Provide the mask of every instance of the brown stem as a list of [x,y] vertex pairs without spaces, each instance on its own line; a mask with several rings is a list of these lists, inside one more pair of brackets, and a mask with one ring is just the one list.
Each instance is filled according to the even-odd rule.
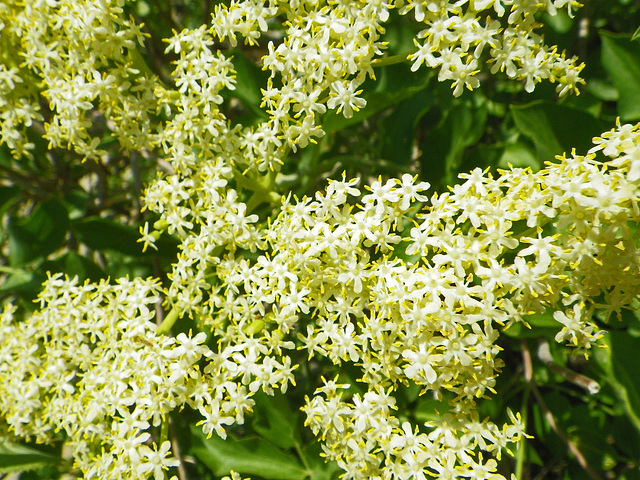
[[529,384],[532,391],[547,421],[553,430],[563,442],[565,442],[568,448],[572,453],[580,465],[592,480],[602,480],[595,470],[590,466],[576,445],[567,436],[564,431],[560,429],[556,422],[545,401],[533,380],[533,371],[530,351],[524,339],[521,343],[524,368],[524,375],[525,379]]
[[175,430],[173,426],[173,421],[169,415],[169,433],[172,451],[175,458],[180,462],[177,467],[178,479],[181,480],[187,480],[187,474],[185,469],[183,465],[183,459],[182,461],[179,445],[176,437]]

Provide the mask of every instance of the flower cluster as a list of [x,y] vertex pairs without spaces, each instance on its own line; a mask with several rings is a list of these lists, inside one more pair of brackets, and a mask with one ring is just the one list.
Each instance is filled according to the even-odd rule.
[[27,8],[22,3],[0,2],[0,23],[3,51],[0,63],[3,74],[0,96],[2,112],[2,142],[10,147],[17,159],[33,148],[24,128],[42,119],[37,95],[45,96],[53,114],[44,127],[51,147],[69,147],[87,158],[97,158],[105,152],[99,148],[102,139],[91,132],[92,121],[88,113],[97,108],[109,121],[110,135],[115,135],[123,148],[137,151],[168,140],[161,132],[176,137],[151,119],[156,110],[170,114],[175,128],[182,123],[183,130],[189,130],[191,118],[205,127],[203,142],[226,135],[226,124],[209,105],[221,103],[220,89],[231,86],[229,61],[211,50],[213,39],[228,40],[233,47],[240,37],[253,46],[266,33],[272,33],[276,19],[283,19],[284,37],[278,45],[271,41],[261,64],[271,74],[263,95],[263,105],[271,118],[250,132],[249,139],[242,142],[249,160],[256,154],[258,162],[243,161],[262,170],[277,168],[283,154],[283,144],[296,150],[323,135],[320,117],[330,108],[348,117],[366,105],[360,88],[367,77],[374,77],[374,66],[390,60],[383,57],[385,25],[394,9],[401,15],[411,14],[422,28],[415,41],[417,51],[399,56],[413,60],[413,70],[423,64],[438,69],[440,81],[451,81],[454,95],[479,86],[478,75],[484,64],[490,64],[492,73],[503,72],[510,78],[525,82],[526,91],[532,91],[536,83],[546,79],[557,83],[560,95],[578,90],[582,66],[546,44],[536,32],[535,14],[545,11],[554,16],[563,7],[571,13],[577,2],[565,0],[542,2],[493,0],[478,2],[445,2],[390,1],[362,2],[268,1],[246,0],[216,7],[211,26],[178,32],[169,41],[168,50],[182,56],[174,73],[179,96],[171,101],[171,94],[147,66],[137,49],[144,39],[141,26],[123,18],[122,1],[82,2],[35,0]]
[[[7,305],[0,316],[0,411],[2,415],[1,438],[7,440],[17,437],[41,443],[54,442],[59,431],[66,433],[66,443],[74,458],[74,467],[80,469],[87,478],[120,479],[149,478],[164,479],[164,470],[177,465],[177,460],[169,457],[170,443],[164,434],[158,446],[152,441],[151,427],[168,426],[168,413],[187,404],[202,413],[205,433],[215,431],[225,437],[224,425],[243,422],[244,413],[253,406],[240,379],[261,373],[248,387],[253,393],[261,388],[268,391],[283,378],[266,378],[264,371],[285,368],[268,358],[260,365],[260,353],[250,342],[213,353],[205,344],[207,336],[203,331],[192,337],[182,334],[174,338],[160,334],[153,320],[160,292],[157,282],[151,279],[120,280],[116,283],[81,284],[57,274],[48,279],[39,298],[40,310],[24,322],[14,321],[15,306]],[[197,365],[204,355],[210,360],[203,372]]]
[[[640,254],[631,225],[638,223],[640,127],[624,125],[602,135],[588,156],[571,155],[535,174],[527,169],[509,169],[495,179],[478,169],[462,177],[464,182],[447,193],[433,196],[418,210],[415,202],[426,202],[425,185],[406,175],[400,179],[373,182],[363,196],[353,180],[334,181],[313,199],[285,200],[278,216],[258,234],[251,215],[233,210],[217,238],[203,224],[202,233],[185,238],[169,291],[179,300],[192,294],[193,269],[201,274],[197,302],[176,303],[218,339],[215,350],[204,345],[206,333],[174,338],[160,335],[152,321],[160,287],[151,279],[80,285],[57,275],[49,279],[40,297],[41,309],[25,322],[12,322],[12,306],[1,315],[2,406],[5,434],[45,441],[61,428],[69,436],[78,467],[90,476],[128,478],[176,465],[167,455],[169,443],[149,447],[149,426],[160,424],[167,413],[186,404],[201,412],[204,432],[226,436],[226,426],[242,423],[257,391],[285,390],[295,381],[291,352],[305,348],[310,358],[325,358],[337,366],[349,364],[359,368],[361,394],[328,380],[303,406],[309,427],[322,441],[326,456],[337,460],[348,478],[418,478],[444,474],[475,478],[497,478],[495,457],[523,434],[518,415],[502,427],[476,417],[476,399],[491,393],[501,366],[497,341],[499,330],[536,312],[553,309],[561,329],[556,339],[588,349],[600,335],[591,320],[594,312],[612,313],[638,299]],[[451,392],[456,396],[449,413],[420,429],[393,416],[395,389],[408,382],[420,386],[424,392]],[[255,241],[244,240],[258,253],[245,256],[242,242],[232,242],[233,231],[251,233]],[[598,150],[611,159],[601,164],[596,158]],[[215,196],[224,203],[222,181]],[[162,215],[172,215],[169,205]]]
[[[495,461],[473,456],[477,449],[495,453],[522,434],[517,418],[501,429],[489,422],[478,422],[474,412],[476,399],[491,393],[501,366],[497,341],[500,329],[552,308],[561,329],[556,338],[587,350],[601,334],[591,321],[596,311],[606,317],[637,300],[640,256],[630,225],[637,224],[639,192],[636,165],[640,142],[638,127],[625,127],[605,135],[597,148],[616,158],[612,163],[599,163],[594,151],[586,156],[572,155],[536,173],[526,169],[510,169],[495,179],[478,169],[462,177],[465,181],[450,192],[431,197],[430,204],[411,216],[413,202],[427,200],[422,191],[427,187],[410,176],[372,184],[363,197],[353,181],[334,181],[313,199],[285,202],[280,215],[270,224],[257,248],[266,252],[252,263],[233,251],[209,259],[218,281],[205,301],[211,311],[198,310],[198,318],[218,330],[226,341],[241,342],[249,330],[266,349],[292,348],[296,337],[312,358],[327,358],[336,365],[349,364],[359,366],[366,394],[345,399],[336,385],[321,387],[305,408],[311,428],[324,441],[326,456],[337,459],[351,478],[406,478],[407,472],[450,470],[466,477],[474,470],[492,470]],[[391,415],[393,389],[407,382],[422,386],[425,391],[454,393],[455,410],[440,423],[429,425],[433,431],[413,439],[416,433]],[[355,203],[348,201],[349,195],[360,199]],[[191,254],[201,255],[201,246]]]
[[[499,456],[525,433],[518,414],[503,426],[477,418],[476,401],[492,393],[502,364],[497,341],[501,330],[550,309],[559,323],[557,339],[586,351],[601,335],[591,319],[596,313],[606,318],[637,300],[640,281],[637,234],[640,169],[640,126],[621,126],[599,137],[589,154],[563,157],[540,172],[513,168],[494,177],[478,169],[462,176],[462,183],[444,194],[427,196],[428,185],[409,175],[359,186],[359,180],[336,180],[310,198],[282,197],[277,191],[277,173],[287,154],[323,135],[322,116],[331,109],[350,117],[365,105],[361,86],[385,60],[384,25],[393,14],[411,15],[419,25],[415,50],[401,59],[439,69],[439,79],[452,82],[454,96],[478,86],[478,74],[485,64],[532,89],[541,79],[557,82],[560,95],[576,90],[581,65],[545,45],[535,31],[534,14],[576,6],[569,0],[533,2],[523,0],[443,1],[235,1],[217,6],[211,25],[177,32],[167,40],[167,52],[174,55],[173,88],[159,81],[147,68],[135,47],[143,41],[140,26],[122,18],[122,1],[0,2],[1,42],[19,47],[0,52],[0,105],[3,142],[20,158],[31,149],[24,127],[43,120],[36,97],[45,96],[52,111],[44,133],[52,147],[69,147],[89,158],[101,156],[100,138],[91,133],[90,113],[99,110],[124,149],[156,149],[170,162],[171,174],[158,177],[145,191],[144,207],[160,217],[151,231],[145,225],[142,240],[149,247],[165,231],[182,242],[166,288],[150,278],[84,284],[55,274],[44,284],[39,311],[19,322],[9,304],[0,316],[0,430],[3,438],[49,442],[62,430],[85,478],[161,478],[175,465],[166,436],[167,414],[186,406],[200,413],[203,432],[225,437],[229,426],[243,423],[257,392],[284,392],[295,383],[298,349],[320,364],[359,372],[352,386],[328,380],[305,400],[306,423],[322,443],[325,456],[338,462],[347,478],[503,478],[495,472]],[[215,48],[218,41],[255,43],[280,29],[282,40],[268,43],[262,65],[270,74],[261,99],[269,119],[250,127],[232,124],[223,112],[224,91],[236,88],[232,59]],[[455,398],[441,419],[418,427],[394,414],[398,388],[416,384],[424,393]],[[171,322],[181,315],[191,317],[202,331],[193,335],[166,336]],[[254,208],[264,201],[280,207],[262,223]],[[155,326],[162,302],[171,309],[161,327]]]
[[78,285],[76,281],[55,275],[46,282],[39,298],[41,309],[24,322],[12,322],[13,307],[7,306],[1,318],[0,391],[0,410],[3,414],[3,437],[7,440],[7,434],[41,442],[52,442],[61,429],[66,435],[77,466],[89,477],[108,478],[131,478],[149,472],[162,476],[162,470],[175,465],[175,460],[167,457],[169,441],[158,446],[148,443],[150,425],[158,426],[165,415],[175,407],[177,398],[186,389],[190,370],[201,354],[197,348],[186,350],[194,341],[155,336],[153,319],[160,289],[154,280],[121,280],[113,286],[106,283]]
[[276,15],[286,16],[284,38],[279,45],[269,42],[267,55],[262,58],[263,68],[271,73],[267,87],[263,92],[263,104],[271,118],[265,127],[270,134],[283,140],[295,150],[324,135],[320,119],[327,110],[334,110],[349,118],[366,104],[361,87],[367,77],[375,78],[374,67],[390,60],[382,56],[386,47],[384,26],[395,8],[400,15],[412,15],[421,29],[414,41],[417,51],[398,56],[413,61],[412,70],[417,70],[422,64],[439,69],[439,81],[451,81],[454,96],[459,96],[464,88],[473,89],[480,85],[478,75],[486,63],[491,65],[491,73],[504,72],[509,78],[525,82],[525,91],[532,92],[536,83],[546,79],[558,83],[557,90],[561,95],[577,91],[577,86],[583,82],[579,75],[583,67],[554,48],[546,46],[541,36],[536,33],[535,15],[545,11],[554,16],[562,7],[570,11],[577,6],[577,2],[565,0],[530,2],[491,0],[479,2],[458,1],[454,2],[389,1],[323,2],[310,1],[282,2],[270,0],[267,8],[261,0],[231,1],[230,7],[217,6],[211,29],[219,39],[227,39],[235,46],[239,36],[252,46],[265,33]]
[[137,50],[144,37],[140,26],[124,18],[122,1],[75,1],[53,2],[46,0],[37,0],[28,2],[0,1],[0,40],[2,47],[0,58],[0,69],[3,73],[0,88],[0,108],[2,112],[2,140],[18,159],[35,147],[27,138],[25,127],[44,120],[39,103],[39,94],[46,99],[53,114],[44,126],[46,138],[50,146],[73,149],[84,157],[94,159],[106,153],[98,147],[102,139],[91,130],[97,120],[91,117],[91,112],[99,110],[105,118],[110,119],[111,134],[115,135],[123,148],[134,150],[150,148],[150,113],[156,110],[152,76]]

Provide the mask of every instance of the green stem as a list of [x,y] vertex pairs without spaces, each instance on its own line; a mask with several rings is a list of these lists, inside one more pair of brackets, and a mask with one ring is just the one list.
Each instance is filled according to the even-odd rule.
[[239,187],[245,188],[253,192],[252,195],[246,203],[247,207],[247,213],[251,213],[256,207],[262,203],[270,203],[277,206],[281,200],[281,195],[276,192],[275,184],[276,172],[270,171],[260,177],[254,177],[250,175],[245,176],[238,172],[234,174],[235,179]]
[[296,440],[295,445],[295,449],[301,461],[307,472],[312,472],[312,471],[307,461],[300,445]]
[[375,59],[372,63],[374,67],[378,67],[402,63],[408,60],[408,57],[418,50],[414,50],[414,51],[403,54],[396,55]]
[[181,312],[174,306],[169,313],[164,319],[161,324],[158,328],[156,332],[159,335],[164,335],[168,333],[179,317]]
[[253,212],[256,207],[263,201],[264,197],[264,193],[256,191],[252,195],[246,203],[246,209],[248,213]]
[[165,417],[161,423],[160,437],[159,441],[159,445],[161,445],[166,441],[169,439],[169,421],[168,412],[165,416]]
[[[520,479],[522,478],[526,453],[527,439],[523,436],[519,442],[517,453],[515,471],[515,478]],[[522,417],[522,421],[526,432],[528,420],[528,406],[530,394],[530,386],[529,382],[526,382],[522,404],[520,410]]]

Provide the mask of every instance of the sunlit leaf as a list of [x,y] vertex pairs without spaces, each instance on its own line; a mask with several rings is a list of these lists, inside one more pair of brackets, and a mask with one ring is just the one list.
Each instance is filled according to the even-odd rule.
[[586,152],[592,145],[592,138],[598,135],[607,129],[607,125],[584,111],[560,105],[546,101],[541,101],[522,106],[512,106],[511,111],[518,129],[533,141],[537,149],[539,159],[543,161],[553,161],[556,156],[565,153],[570,154],[573,148],[578,152]]
[[66,236],[68,228],[68,220],[67,211],[59,200],[51,198],[36,206],[29,216],[25,219],[20,220],[14,219],[8,224],[9,244],[9,258],[12,265],[21,265],[39,258],[45,257],[60,247]]
[[622,120],[627,121],[640,119],[640,40],[631,40],[629,36],[620,36],[601,31],[600,36],[602,43],[602,64],[619,93],[618,111]]
[[235,439],[230,435],[225,441],[214,434],[208,440],[202,431],[196,427],[192,427],[193,444],[192,450],[195,455],[217,475],[224,475],[233,470],[240,473],[259,475],[265,479],[282,480],[302,480],[309,474],[295,457],[286,453],[264,440],[256,437],[239,439]]
[[27,446],[6,442],[0,445],[0,473],[24,472],[58,464],[60,460],[55,456]]
[[256,402],[253,408],[255,414],[252,426],[257,433],[275,445],[285,449],[289,449],[300,443],[299,436],[299,427],[296,413],[292,411],[285,396],[281,395],[270,396],[265,394],[259,394],[254,397]]

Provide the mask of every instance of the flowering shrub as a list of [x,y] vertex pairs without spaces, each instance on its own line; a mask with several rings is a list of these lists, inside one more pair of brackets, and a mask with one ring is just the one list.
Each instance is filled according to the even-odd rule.
[[[498,463],[528,436],[521,413],[509,411],[504,421],[480,418],[480,402],[496,393],[499,373],[505,366],[500,335],[552,312],[555,341],[584,354],[604,340],[607,322],[637,304],[640,279],[637,233],[640,174],[640,125],[621,124],[594,139],[590,151],[559,156],[540,170],[512,166],[494,173],[475,167],[446,192],[429,192],[430,185],[412,173],[376,178],[334,178],[301,199],[286,187],[289,171],[305,152],[333,133],[325,125],[340,115],[348,121],[369,107],[364,89],[378,68],[406,61],[412,71],[435,68],[438,80],[451,86],[453,98],[480,87],[482,75],[521,83],[528,94],[542,81],[554,83],[559,97],[578,92],[582,64],[544,43],[535,16],[571,14],[578,4],[567,1],[384,2],[237,1],[216,4],[210,24],[179,30],[165,40],[166,55],[174,55],[171,74],[153,71],[140,52],[148,34],[125,10],[124,1],[0,2],[2,51],[2,142],[16,162],[34,161],[42,138],[50,151],[67,149],[82,160],[100,165],[112,152],[111,139],[128,155],[162,159],[163,172],[148,180],[141,207],[153,216],[140,229],[140,250],[150,255],[168,237],[180,245],[164,279],[161,272],[93,281],[50,273],[31,313],[8,301],[0,318],[0,430],[4,442],[64,443],[71,469],[86,478],[164,478],[181,465],[175,434],[169,431],[172,412],[188,411],[198,416],[191,434],[195,454],[219,476],[229,463],[215,456],[217,437],[237,446],[247,419],[271,405],[268,396],[299,396],[304,422],[338,472],[310,467],[311,441],[265,434],[278,447],[295,451],[302,464],[284,462],[289,470],[240,464],[239,472],[273,478],[469,478],[506,478]],[[259,62],[267,78],[252,119],[243,126],[233,110],[252,107],[228,49],[242,44],[265,51]],[[412,51],[388,56],[385,24],[406,21],[415,32]],[[438,415],[419,425],[405,403],[413,388],[412,402],[429,397],[438,402]],[[80,241],[96,246],[96,239],[81,229]],[[272,409],[267,423],[278,421]]]

